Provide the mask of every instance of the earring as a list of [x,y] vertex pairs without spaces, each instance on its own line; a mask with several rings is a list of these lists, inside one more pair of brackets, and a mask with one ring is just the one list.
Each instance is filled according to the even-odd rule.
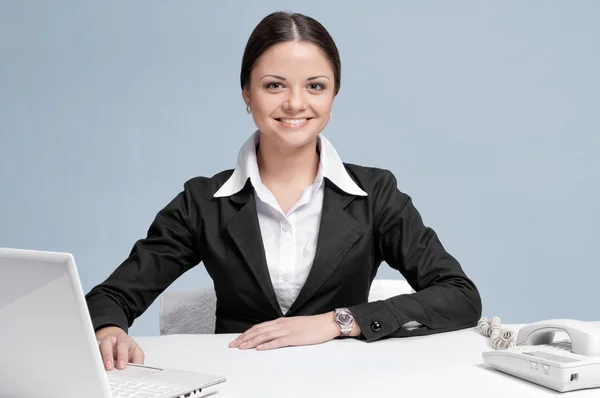
[[249,115],[250,114],[252,113],[251,109],[250,104],[247,104],[246,111]]
[[331,111],[330,116],[331,117],[332,117],[333,113]]

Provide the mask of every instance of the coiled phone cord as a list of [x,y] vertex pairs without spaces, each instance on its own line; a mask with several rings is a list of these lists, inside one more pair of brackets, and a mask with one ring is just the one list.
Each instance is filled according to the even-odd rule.
[[499,317],[494,317],[490,320],[484,317],[478,321],[478,327],[484,336],[490,337],[492,347],[496,350],[504,349],[515,346],[516,333],[513,331],[508,329],[502,328]]

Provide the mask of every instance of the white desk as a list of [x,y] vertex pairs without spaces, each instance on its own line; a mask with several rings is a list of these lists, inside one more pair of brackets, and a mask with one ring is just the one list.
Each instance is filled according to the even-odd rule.
[[[424,337],[389,339],[371,343],[352,339],[338,340],[315,346],[292,347],[271,351],[242,350],[228,348],[228,343],[238,335],[178,335],[135,338],[146,354],[145,364],[224,375],[228,378],[226,382],[205,390],[206,394],[216,397],[259,397],[263,398],[304,397],[475,397],[479,398],[510,397],[555,397],[564,395],[491,369],[483,364],[481,353],[489,349],[488,340],[476,328]],[[600,397],[600,389],[564,393],[570,398]],[[517,331],[520,325],[505,325]]]

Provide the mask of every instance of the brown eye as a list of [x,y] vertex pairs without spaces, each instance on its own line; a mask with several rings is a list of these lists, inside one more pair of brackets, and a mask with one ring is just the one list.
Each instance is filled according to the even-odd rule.
[[279,89],[283,87],[281,83],[275,82],[270,82],[272,83],[267,83],[265,86],[265,88],[270,89]]
[[313,83],[308,86],[310,90],[317,91],[321,91],[325,89],[325,87],[323,84],[319,83]]

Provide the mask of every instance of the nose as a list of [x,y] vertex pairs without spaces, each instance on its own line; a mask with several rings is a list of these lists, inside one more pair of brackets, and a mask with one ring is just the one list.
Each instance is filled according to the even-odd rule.
[[300,89],[293,88],[288,91],[287,97],[285,100],[283,105],[284,109],[292,113],[296,113],[300,112],[304,110],[306,106],[306,102],[304,96],[304,90]]

